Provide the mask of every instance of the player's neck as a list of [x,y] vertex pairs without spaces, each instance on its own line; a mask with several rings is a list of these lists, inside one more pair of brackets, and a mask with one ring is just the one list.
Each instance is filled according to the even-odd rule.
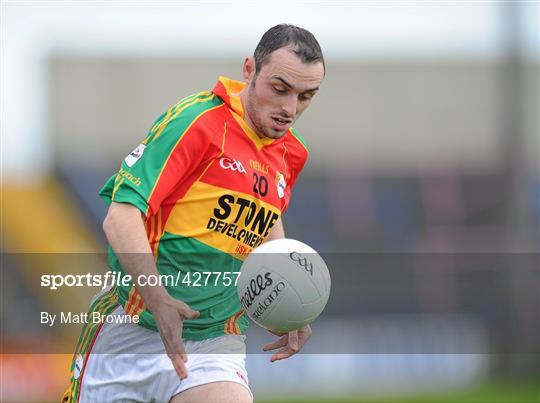
[[247,107],[247,96],[248,86],[247,86],[240,92],[239,96],[242,106],[243,114],[242,118],[246,123],[252,131],[254,133],[260,138],[263,139],[267,137],[265,136],[260,134],[257,130],[250,117],[249,110]]

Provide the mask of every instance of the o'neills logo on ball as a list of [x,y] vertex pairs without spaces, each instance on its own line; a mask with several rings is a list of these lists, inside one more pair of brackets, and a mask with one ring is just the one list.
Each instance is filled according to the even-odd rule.
[[261,303],[260,301],[257,308],[252,314],[254,319],[258,319],[276,299],[281,292],[285,287],[285,283],[281,281],[275,285],[268,296]]
[[270,272],[265,272],[264,277],[260,274],[251,280],[246,289],[240,301],[243,306],[246,310],[252,305],[254,299],[264,290],[269,286],[273,284]]

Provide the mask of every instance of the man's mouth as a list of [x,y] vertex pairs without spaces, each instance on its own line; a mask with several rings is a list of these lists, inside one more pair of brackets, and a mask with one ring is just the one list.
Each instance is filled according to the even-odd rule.
[[292,120],[279,117],[272,116],[272,119],[277,127],[281,129],[285,128],[291,124],[292,122]]

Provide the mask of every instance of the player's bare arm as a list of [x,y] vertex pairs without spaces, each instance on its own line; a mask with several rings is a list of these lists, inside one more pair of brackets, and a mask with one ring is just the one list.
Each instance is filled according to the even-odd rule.
[[286,238],[285,237],[285,233],[283,224],[281,218],[279,218],[275,223],[270,232],[267,241]]
[[[141,276],[155,275],[158,273],[145,230],[140,210],[131,204],[113,202],[103,223],[103,228],[109,242],[118,257],[125,271],[134,278]],[[172,362],[180,378],[184,380],[188,376],[186,364],[187,356],[181,337],[184,318],[195,319],[200,314],[184,303],[171,297],[163,286],[144,286],[136,285],[137,289],[148,308],[153,314],[166,351]]]

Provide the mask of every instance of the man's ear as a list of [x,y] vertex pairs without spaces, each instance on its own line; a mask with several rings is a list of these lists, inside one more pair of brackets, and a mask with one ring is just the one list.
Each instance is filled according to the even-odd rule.
[[255,75],[256,68],[254,58],[252,57],[246,57],[244,61],[243,68],[243,77],[246,82],[249,83],[252,81]]

